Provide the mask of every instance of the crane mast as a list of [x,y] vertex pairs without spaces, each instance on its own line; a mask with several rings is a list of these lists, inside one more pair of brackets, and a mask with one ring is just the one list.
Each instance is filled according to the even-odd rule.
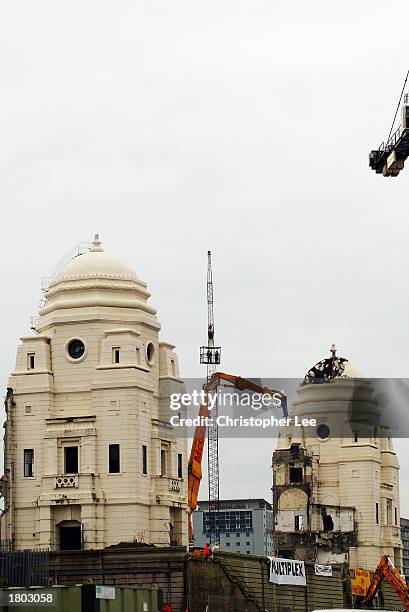
[[[213,424],[208,429],[208,441],[207,445],[208,457],[208,488],[209,510],[209,537],[210,543],[219,543],[219,471],[219,441],[217,420],[218,412],[217,402],[212,413]],[[208,315],[207,338],[207,346],[202,346],[200,350],[200,363],[207,365],[207,385],[212,377],[221,361],[221,347],[215,345],[214,315],[213,296],[213,282],[211,253],[209,250],[207,254],[208,259],[207,274],[207,303]]]

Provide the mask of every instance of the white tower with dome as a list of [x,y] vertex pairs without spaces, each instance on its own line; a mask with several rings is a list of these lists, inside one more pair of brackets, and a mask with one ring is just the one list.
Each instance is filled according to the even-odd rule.
[[183,390],[176,353],[173,345],[158,340],[160,327],[145,284],[128,265],[106,253],[97,234],[89,251],[71,260],[51,282],[45,294],[46,302],[40,311],[34,335],[22,338],[18,348],[15,371],[10,376],[6,404],[4,477],[2,483],[6,505],[2,523],[2,537],[11,541],[15,549],[47,547],[53,550],[101,548],[122,542],[142,542],[160,545],[187,544],[186,441],[175,437],[168,419],[169,393]]
[[297,427],[281,432],[272,459],[273,477],[274,543],[276,554],[323,563],[348,563],[353,567],[374,569],[383,554],[388,554],[398,568],[402,567],[402,546],[400,534],[399,463],[387,430],[381,427],[381,409],[374,396],[372,385],[350,361],[337,355],[333,345],[330,357],[320,361],[308,371],[297,392],[291,412],[300,419],[317,419],[317,427],[308,429]]

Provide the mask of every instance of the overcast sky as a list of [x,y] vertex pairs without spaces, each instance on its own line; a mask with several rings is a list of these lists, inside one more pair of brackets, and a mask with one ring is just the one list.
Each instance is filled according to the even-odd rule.
[[[37,313],[42,277],[50,274],[67,251],[99,231],[107,250],[129,261],[149,287],[163,327],[162,338],[176,343],[184,376],[202,375],[197,353],[206,336],[206,250],[212,249],[214,262],[216,339],[223,347],[223,370],[246,376],[301,376],[319,359],[326,357],[332,342],[368,376],[408,376],[409,167],[395,180],[376,175],[368,168],[368,153],[387,136],[407,68],[408,0],[345,0],[337,3],[326,0],[279,2],[255,0],[193,0],[108,1],[0,1],[1,94],[0,105],[2,308],[3,329],[0,368],[3,389],[13,365],[18,337],[29,333],[29,316]],[[261,496],[270,499],[272,441],[264,440],[243,450],[243,441],[221,445],[222,496]],[[401,453],[402,514],[409,514],[407,451]]]

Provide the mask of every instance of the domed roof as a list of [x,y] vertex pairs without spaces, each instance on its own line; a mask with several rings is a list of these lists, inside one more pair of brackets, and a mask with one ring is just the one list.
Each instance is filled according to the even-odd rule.
[[304,384],[315,383],[323,383],[338,378],[363,378],[363,375],[348,359],[337,356],[335,345],[332,345],[331,352],[331,357],[326,358],[316,363],[306,374],[304,380]]
[[104,252],[98,235],[96,235],[88,252],[74,257],[57,273],[44,294],[44,300],[39,311],[40,319],[38,329],[47,327],[53,317],[64,316],[68,320],[79,318],[81,308],[88,313],[92,309],[100,308],[111,309],[123,308],[141,311],[149,316],[156,316],[156,310],[148,302],[150,294],[147,290],[146,283],[139,279],[134,271],[129,265],[114,257]]
[[51,287],[63,281],[68,281],[76,279],[90,279],[90,278],[131,280],[136,281],[138,280],[137,276],[129,265],[105,252],[97,235],[96,234],[89,251],[70,260],[56,277],[51,284]]

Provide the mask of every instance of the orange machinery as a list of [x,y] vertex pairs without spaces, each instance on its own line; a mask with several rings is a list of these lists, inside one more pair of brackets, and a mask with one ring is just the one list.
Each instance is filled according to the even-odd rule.
[[[193,545],[193,536],[192,515],[197,506],[198,496],[202,475],[202,463],[203,453],[206,435],[206,424],[200,424],[196,426],[192,445],[188,467],[188,487],[189,523],[189,543]],[[199,411],[200,423],[203,423],[204,419],[211,416],[211,411],[208,406],[208,394],[216,390],[220,383],[223,381],[230,383],[235,389],[253,391],[257,393],[269,395],[278,395],[281,399],[284,416],[288,415],[287,410],[286,397],[282,392],[258,385],[252,381],[236,376],[220,372],[215,372],[204,387],[204,402],[200,407]]]
[[388,556],[384,555],[381,559],[376,569],[367,592],[364,598],[361,602],[362,606],[370,605],[375,597],[381,586],[382,581],[385,577],[388,580],[392,587],[398,595],[405,606],[407,612],[409,612],[409,588],[405,581]]

